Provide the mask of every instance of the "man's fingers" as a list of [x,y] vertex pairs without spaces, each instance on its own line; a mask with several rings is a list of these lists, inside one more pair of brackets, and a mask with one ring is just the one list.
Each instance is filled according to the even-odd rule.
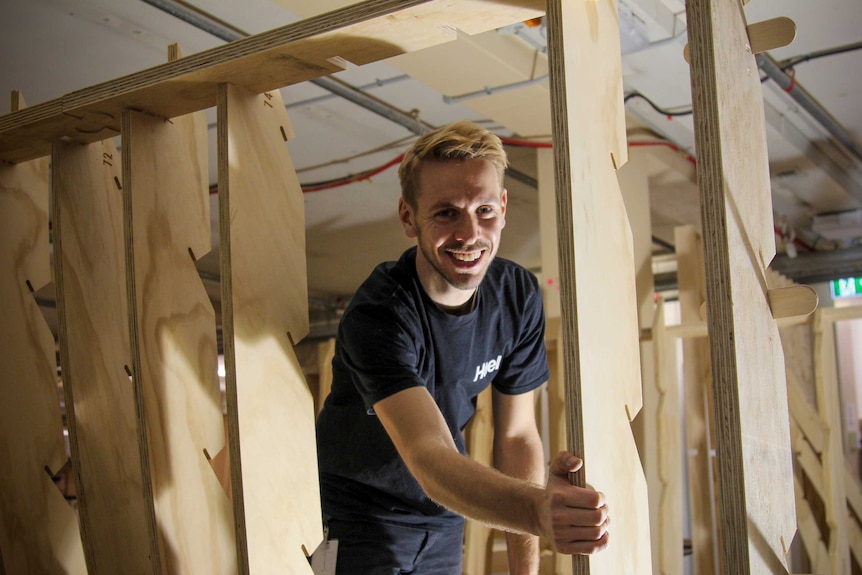
[[610,519],[606,518],[601,524],[593,526],[574,526],[561,530],[556,533],[555,547],[561,552],[571,554],[591,554],[603,549],[607,546],[609,536],[608,532]]
[[561,451],[553,458],[550,464],[550,474],[562,477],[567,477],[570,472],[578,471],[583,466],[583,461],[569,452],[565,451]]

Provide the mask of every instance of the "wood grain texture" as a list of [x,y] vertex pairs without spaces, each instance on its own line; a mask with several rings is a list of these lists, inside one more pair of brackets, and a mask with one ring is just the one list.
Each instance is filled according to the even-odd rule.
[[[478,397],[475,414],[465,430],[465,436],[468,452],[471,458],[488,466],[493,466],[493,438],[492,389],[489,387]],[[488,575],[491,571],[491,562],[494,531],[488,526],[468,518],[465,525],[464,538],[463,575]]]
[[162,569],[171,574],[236,573],[233,525],[230,504],[202,450],[217,454],[223,442],[223,421],[217,375],[217,349],[214,311],[200,279],[192,257],[208,253],[211,244],[206,159],[206,124],[202,113],[167,120],[131,111],[123,115],[123,175],[129,310],[134,380],[139,403],[143,405],[150,479],[145,488],[151,489],[154,502]]
[[[714,410],[712,400],[712,376],[709,358],[709,346],[704,325],[702,337],[697,339],[687,338],[683,340],[684,383],[686,438],[689,456],[688,461],[688,487],[693,563],[696,574],[715,575],[721,572],[719,564],[720,534],[717,530],[718,520],[718,511],[714,495],[716,488],[714,477]],[[677,274],[682,325],[695,325],[699,320],[699,311],[705,300],[705,284],[702,241],[694,226],[682,226],[675,229],[675,243],[677,255]]]
[[682,422],[683,418],[681,385],[678,376],[677,340],[666,333],[665,303],[660,298],[655,310],[653,328],[654,379],[659,397],[656,416],[657,463],[659,484],[656,490],[650,492],[657,498],[657,532],[653,531],[654,544],[653,549],[659,556],[657,573],[669,575],[682,574],[684,569],[683,554],[683,449]]
[[778,329],[769,309],[764,271],[775,255],[775,249],[761,85],[755,61],[747,44],[746,23],[739,3],[720,0],[692,0],[686,4],[692,60],[691,79],[703,227],[710,345],[715,401],[723,565],[739,574],[788,572],[787,552],[796,530],[785,371]]
[[564,2],[559,0],[549,2],[547,17],[557,198],[557,219],[561,285],[562,341],[570,449],[584,458],[584,466],[574,479],[579,485],[586,482],[605,493],[614,517],[612,541],[608,550],[589,558],[573,557],[573,570],[578,574],[594,569],[596,573],[651,573],[650,533],[647,488],[630,425],[641,406],[641,387],[635,271],[631,233],[615,172],[626,160],[618,18],[615,1]]
[[254,94],[234,85],[223,85],[219,87],[218,110],[220,241],[224,347],[234,512],[241,573],[311,573],[305,553],[311,553],[323,539],[317,468],[314,403],[292,345],[308,334],[308,303],[305,252],[304,206],[301,189],[285,142],[292,129],[279,93]]
[[126,371],[131,365],[126,294],[120,157],[111,139],[88,145],[55,142],[52,158],[53,220],[54,261],[61,357],[66,411],[73,466],[77,473],[76,492],[84,547],[90,574],[160,574],[158,551],[153,533],[152,500],[145,496],[143,467],[146,461],[139,447],[139,421],[134,389]]
[[50,475],[60,469],[67,459],[63,438],[54,338],[30,290],[38,290],[50,282],[48,190],[48,162],[47,158],[12,166],[0,166],[0,318],[0,395],[4,398],[0,402],[0,552],[6,572],[10,574],[87,573],[76,514],[53,483]]
[[845,481],[844,434],[842,424],[842,403],[837,369],[835,333],[833,322],[823,322],[819,313],[815,313],[814,330],[814,353],[816,404],[821,421],[828,430],[826,443],[821,454],[823,485],[823,497],[827,526],[829,530],[828,538],[829,573],[847,573],[851,572],[848,533],[847,499]]
[[50,153],[50,142],[62,136],[90,142],[114,136],[120,129],[120,119],[124,109],[134,109],[169,118],[211,107],[216,104],[216,87],[223,82],[231,82],[258,93],[309,80],[344,69],[344,61],[360,65],[453,40],[459,30],[471,35],[542,15],[543,3],[539,0],[508,0],[490,3],[485,0],[368,0],[335,11],[242,39],[123,77],[76,91],[20,112],[0,117],[0,160],[19,162]]

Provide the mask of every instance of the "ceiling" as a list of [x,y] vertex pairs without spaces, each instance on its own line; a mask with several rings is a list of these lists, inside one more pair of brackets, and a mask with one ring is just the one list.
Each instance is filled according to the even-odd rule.
[[[504,137],[546,140],[550,133],[548,84],[541,26],[520,26],[457,39],[452,43],[362,67],[351,66],[332,77],[282,89],[296,135],[287,145],[307,192],[305,196],[309,290],[315,301],[344,302],[378,261],[396,258],[409,243],[395,215],[399,189],[394,166],[350,185],[335,185],[345,178],[387,165],[422,131],[462,117],[482,122]],[[744,9],[749,23],[786,15],[797,23],[796,41],[761,57],[775,223],[793,248],[778,235],[780,253],[775,263],[792,276],[815,281],[862,271],[862,203],[862,49],[862,3],[857,0],[752,0]],[[167,61],[167,45],[178,42],[184,56],[351,3],[345,0],[0,0],[0,109],[9,110],[9,91],[19,88],[30,106]],[[701,223],[694,165],[685,156],[695,156],[688,66],[682,55],[686,41],[684,4],[679,0],[619,0],[629,142],[660,141],[672,144],[637,149],[648,156],[654,253],[672,254],[674,226]],[[509,147],[514,176],[506,179],[511,199],[501,253],[540,273],[535,147]],[[205,282],[218,282],[217,249],[199,262]],[[215,113],[208,109],[210,140],[210,180],[215,185]],[[782,66],[796,93],[803,87],[809,98],[795,99],[781,85]],[[334,94],[346,85],[359,89],[360,102]],[[218,227],[213,223],[214,247]],[[322,182],[324,189],[309,191]]]

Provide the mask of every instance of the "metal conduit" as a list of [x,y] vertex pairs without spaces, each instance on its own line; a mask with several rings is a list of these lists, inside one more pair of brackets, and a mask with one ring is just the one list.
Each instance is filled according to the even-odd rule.
[[852,154],[857,161],[862,161],[862,153],[845,128],[841,125],[801,86],[785,73],[774,59],[764,52],[756,56],[757,65],[768,77],[774,81],[786,92]]

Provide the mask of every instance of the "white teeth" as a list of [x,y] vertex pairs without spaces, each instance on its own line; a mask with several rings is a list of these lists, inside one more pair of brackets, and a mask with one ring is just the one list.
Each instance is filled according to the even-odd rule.
[[454,257],[460,261],[469,262],[475,261],[481,257],[482,251],[477,251],[475,252],[466,252],[468,253],[460,252],[450,252]]

